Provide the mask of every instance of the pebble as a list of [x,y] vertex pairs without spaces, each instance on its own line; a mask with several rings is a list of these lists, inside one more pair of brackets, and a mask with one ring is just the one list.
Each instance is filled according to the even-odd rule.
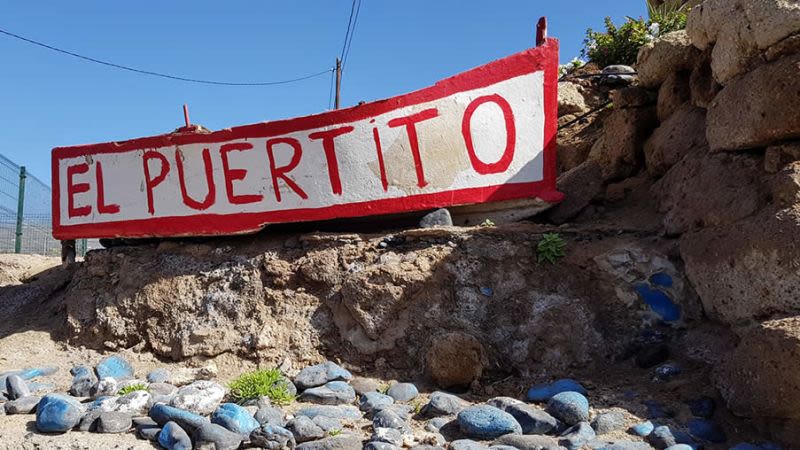
[[436,432],[444,426],[451,422],[451,419],[446,417],[437,417],[430,420],[426,423],[425,430],[432,432]]
[[121,412],[101,412],[97,421],[97,431],[101,433],[120,433],[127,432],[132,426],[132,417],[130,414]]
[[440,208],[429,213],[424,216],[420,219],[419,226],[421,228],[431,228],[437,226],[452,226],[453,224],[451,216],[449,210],[445,208]]
[[350,381],[351,386],[353,387],[355,391],[358,395],[362,395],[368,392],[377,392],[380,387],[380,383],[376,380],[368,378],[362,378],[358,377]]
[[454,395],[439,391],[435,391],[431,396],[428,403],[423,408],[422,413],[428,416],[432,416],[455,415],[470,405],[467,402]]
[[148,413],[151,402],[151,396],[149,392],[145,391],[134,391],[117,398],[114,408],[115,411],[122,412],[134,415],[145,415]]
[[520,425],[522,429],[523,434],[547,434],[552,432],[558,428],[559,424],[558,420],[551,415],[544,411],[527,404],[522,403],[520,404],[513,404],[507,407],[505,411],[515,418]]
[[645,437],[649,435],[655,429],[654,424],[650,421],[646,421],[641,423],[634,425],[630,427],[629,432],[633,434],[641,437]]
[[521,450],[561,450],[563,449],[555,438],[549,436],[537,435],[518,435],[510,434],[502,436],[494,441],[492,445],[506,445]]
[[570,450],[576,450],[582,447],[597,437],[594,430],[588,422],[581,422],[563,432],[559,443]]
[[370,392],[363,394],[360,398],[359,409],[367,413],[372,413],[375,408],[382,406],[390,405],[394,403],[394,399],[388,395],[377,392]]
[[312,403],[328,405],[350,404],[354,402],[356,398],[355,390],[347,383],[343,381],[331,381],[322,386],[310,388],[302,392],[298,400]]
[[608,412],[597,415],[592,422],[592,426],[597,434],[601,435],[613,432],[624,427],[626,420],[625,415],[619,411],[611,411],[613,412]]
[[[405,427],[406,423],[397,414],[390,410],[381,410],[373,415],[373,427],[376,428],[380,427],[383,428],[392,428],[399,429]],[[438,427],[437,429],[429,431],[438,431]]]
[[292,432],[297,442],[299,443],[316,440],[325,437],[325,431],[309,418],[304,416],[299,416],[287,422],[286,429]]
[[522,430],[520,425],[512,415],[492,406],[484,405],[477,405],[464,409],[458,413],[457,420],[461,430],[467,437],[482,439],[492,439],[507,434],[521,434]]
[[568,425],[575,425],[581,422],[588,421],[589,417],[589,402],[582,394],[572,391],[557,393],[548,401],[546,411],[552,416]]
[[174,422],[188,431],[192,431],[197,428],[209,422],[206,418],[192,412],[177,408],[161,403],[157,403],[150,408],[149,415],[157,424],[164,425],[168,422]]
[[488,400],[485,403],[491,406],[493,406],[505,411],[507,411],[510,406],[524,404],[524,402],[514,398],[500,396],[502,397],[495,397]]
[[581,384],[574,380],[570,379],[560,379],[551,383],[545,383],[536,385],[529,389],[527,396],[528,401],[535,402],[545,402],[555,395],[564,392],[576,392],[582,395],[586,395],[587,391]]
[[705,419],[692,419],[688,421],[687,426],[689,433],[692,437],[705,441],[713,443],[722,443],[728,440],[725,433],[717,424]]
[[36,408],[36,427],[39,432],[64,432],[73,428],[79,424],[84,412],[79,402],[73,398],[64,395],[56,394],[49,394],[43,397]]
[[77,431],[88,432],[92,432],[96,431],[97,427],[97,422],[101,414],[105,412],[99,409],[94,409],[92,410],[88,410],[82,417],[77,427]]
[[95,398],[106,396],[113,396],[117,394],[118,390],[118,386],[117,382],[114,378],[110,377],[105,377],[99,379],[97,383],[90,388],[90,397]]
[[315,441],[308,442],[297,445],[296,450],[351,450],[361,448],[362,444],[358,436],[347,434],[342,434]]
[[7,376],[5,382],[6,391],[10,400],[16,400],[25,397],[30,396],[31,392],[26,382],[22,378],[14,374],[10,374],[12,375]]
[[691,412],[695,417],[708,418],[712,417],[716,408],[715,401],[710,397],[705,396],[697,399],[687,401],[686,403],[689,407]]
[[255,413],[254,417],[260,425],[264,425],[269,424],[284,427],[286,423],[283,412],[279,408],[270,406],[261,406]]
[[225,394],[225,388],[221,385],[215,382],[206,380],[200,380],[180,388],[170,402],[171,406],[203,415],[211,414],[219,405]]
[[147,374],[146,379],[148,383],[170,383],[170,372],[166,369],[162,368],[158,368],[153,370]]
[[319,415],[338,419],[353,420],[357,420],[363,417],[356,406],[346,405],[335,406],[327,405],[318,405],[316,406],[306,407],[302,408],[295,413],[298,416],[306,416],[310,418],[313,418]]
[[69,391],[70,395],[77,397],[90,397],[92,388],[97,382],[97,378],[94,374],[94,370],[88,366],[76,366],[69,370],[70,375],[72,375],[72,383],[70,384]]
[[419,393],[417,388],[414,384],[410,383],[396,383],[389,388],[387,392],[388,395],[398,402],[407,402],[412,400],[417,397]]
[[348,381],[353,378],[351,373],[335,363],[331,361],[327,361],[323,363],[307,367],[301,370],[299,374],[295,377],[294,382],[295,386],[301,391],[310,388],[321,386],[332,381]]
[[449,450],[488,450],[489,447],[469,439],[460,439],[451,442],[449,446]]
[[192,450],[192,442],[185,430],[182,429],[177,423],[170,421],[165,424],[158,436],[158,443],[167,450]]
[[101,360],[95,368],[98,378],[105,378],[109,377],[118,380],[124,380],[134,378],[134,370],[130,363],[122,357],[118,355],[111,355]]
[[251,444],[262,448],[279,450],[284,449],[294,449],[296,446],[296,441],[294,436],[290,431],[283,427],[271,424],[267,424],[254,430],[249,437]]
[[192,440],[197,448],[205,448],[202,446],[208,446],[216,450],[238,450],[243,440],[248,437],[231,431],[220,425],[213,423],[205,423],[194,431],[192,435]]
[[16,414],[30,414],[34,412],[41,399],[39,396],[29,396],[16,400],[8,401],[4,406],[5,413],[9,415]]
[[316,416],[311,420],[324,431],[328,433],[334,430],[342,430],[342,422],[338,419],[322,416]]
[[376,442],[383,442],[391,444],[398,447],[402,447],[404,439],[403,440],[403,435],[399,430],[392,428],[375,428],[371,437],[371,441]]
[[248,435],[254,430],[260,426],[259,422],[250,414],[248,410],[234,403],[222,403],[212,414],[210,419],[212,423],[222,426],[230,431],[241,434]]
[[157,441],[162,428],[157,426],[141,426],[136,428],[136,434],[138,438],[145,440],[153,441]]
[[690,444],[690,437],[675,430],[670,429],[668,426],[663,425],[654,428],[654,430],[647,436],[647,440],[650,444],[658,449],[662,450],[680,443]]

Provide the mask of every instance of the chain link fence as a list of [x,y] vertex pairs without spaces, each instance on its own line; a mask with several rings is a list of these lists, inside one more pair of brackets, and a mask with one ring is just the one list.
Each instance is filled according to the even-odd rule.
[[[15,253],[36,254],[59,257],[61,253],[61,244],[52,237],[51,195],[51,187],[26,171],[24,166],[20,166],[0,154],[0,253]],[[88,245],[86,239],[76,242],[76,251],[79,256],[84,256]]]

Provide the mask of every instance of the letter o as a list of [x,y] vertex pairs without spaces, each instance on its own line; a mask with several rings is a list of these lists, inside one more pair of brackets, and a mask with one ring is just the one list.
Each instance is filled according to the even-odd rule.
[[[467,107],[464,114],[462,122],[462,132],[471,163],[475,171],[480,174],[486,174],[501,173],[508,169],[513,159],[515,149],[516,133],[513,112],[510,105],[504,98],[497,94],[492,94],[479,97],[472,101]],[[479,159],[475,151],[474,145],[471,133],[471,120],[473,115],[477,108],[486,103],[490,102],[499,106],[502,110],[506,129],[506,147],[501,157],[495,163],[487,163]]]

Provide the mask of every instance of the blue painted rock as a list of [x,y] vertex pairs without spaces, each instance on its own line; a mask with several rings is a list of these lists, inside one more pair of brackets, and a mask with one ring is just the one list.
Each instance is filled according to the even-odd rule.
[[15,374],[25,380],[29,380],[34,378],[48,376],[53,374],[57,372],[59,368],[50,366],[46,366],[44,367],[40,367],[23,369]]
[[588,422],[581,422],[576,425],[566,430],[561,436],[559,443],[570,450],[577,450],[596,438],[596,434],[594,430]]
[[438,391],[432,394],[427,404],[423,408],[422,413],[428,416],[454,415],[469,406],[467,402],[454,395]]
[[528,401],[535,402],[545,402],[555,395],[564,392],[576,392],[583,395],[587,394],[586,389],[579,383],[571,379],[561,379],[551,383],[545,383],[536,385],[529,389],[527,396]]
[[706,418],[710,418],[713,414],[716,408],[716,405],[714,399],[706,396],[697,399],[689,400],[686,403],[689,407],[692,414],[697,417]]
[[487,450],[490,448],[482,444],[469,439],[461,439],[453,441],[449,444],[449,450]]
[[368,392],[360,396],[359,409],[365,412],[370,413],[377,407],[381,406],[390,405],[394,403],[394,399],[387,395],[377,392]]
[[688,421],[687,425],[689,432],[689,434],[695,438],[712,443],[722,443],[728,440],[725,433],[717,424],[705,419],[693,419]]
[[522,430],[520,425],[513,416],[497,408],[486,405],[477,405],[465,409],[459,412],[457,416],[457,421],[462,432],[468,437],[482,439],[493,439],[506,434],[521,434]]
[[355,406],[347,405],[331,406],[333,405],[318,405],[316,406],[306,407],[302,408],[296,412],[296,416],[305,416],[311,418],[318,416],[325,416],[338,419],[353,420],[361,419],[362,415]]
[[29,396],[32,394],[26,382],[22,378],[14,374],[10,374],[12,375],[7,376],[5,385],[6,391],[10,400],[14,400]]
[[597,434],[601,435],[613,432],[623,427],[626,421],[625,416],[621,411],[613,411],[612,412],[608,412],[597,415],[592,422],[592,426]]
[[546,412],[527,404],[512,404],[504,410],[514,417],[521,426],[523,434],[546,434],[550,433],[558,428],[559,424],[558,420]]
[[630,433],[641,437],[645,437],[649,435],[653,431],[655,427],[651,421],[646,421],[632,426],[629,430]]
[[116,380],[124,380],[134,378],[134,370],[130,363],[119,355],[111,355],[101,360],[95,368],[96,373],[99,379],[108,377],[113,378]]
[[660,272],[654,274],[650,276],[649,280],[652,285],[664,287],[668,288],[672,287],[673,283],[672,277],[668,274],[664,272]]
[[314,423],[312,419],[305,416],[298,416],[288,422],[286,428],[293,433],[295,440],[299,443],[311,441],[323,438],[325,434],[324,430],[316,424]]
[[347,383],[342,381],[333,381],[321,386],[306,389],[300,396],[298,400],[312,403],[330,405],[349,404],[354,402],[356,398],[355,390]]
[[676,444],[666,448],[665,450],[695,450],[692,446],[685,444]]
[[381,410],[373,415],[373,428],[391,428],[400,429],[406,426],[405,421],[397,414],[390,410]]
[[164,425],[168,422],[174,422],[186,430],[190,432],[199,427],[210,422],[206,418],[197,414],[161,403],[157,403],[150,408],[149,415],[157,424]]
[[231,431],[220,425],[212,423],[206,423],[195,430],[192,434],[192,442],[199,448],[213,448],[216,450],[235,450],[239,449],[242,442],[249,435],[242,435]]
[[654,288],[646,283],[635,283],[633,288],[639,296],[660,319],[665,322],[674,322],[679,320],[681,316],[681,307],[674,302],[665,292],[658,288]]
[[397,383],[392,385],[386,393],[396,401],[401,402],[406,402],[412,400],[417,397],[419,393],[417,388],[414,384],[410,383]]
[[248,410],[234,403],[223,403],[211,414],[211,422],[220,425],[233,432],[248,435],[254,430],[260,426],[259,422],[252,416]]
[[98,381],[92,368],[84,365],[74,366],[70,371],[70,374],[74,376],[69,391],[70,394],[77,397],[86,397],[90,396],[91,389]]
[[83,409],[79,402],[73,398],[67,396],[56,394],[48,394],[41,399],[36,409],[36,427],[38,431],[47,433],[50,432],[65,432],[73,428],[78,425],[83,415]]
[[271,424],[267,424],[252,431],[249,437],[251,444],[260,448],[273,449],[294,449],[296,445],[296,441],[294,436],[290,431],[283,427]]
[[148,383],[170,383],[170,372],[163,368],[159,368],[153,370],[147,374],[146,379]]
[[185,430],[183,430],[177,423],[169,421],[165,424],[158,436],[158,443],[167,450],[192,450],[192,442]]
[[269,424],[276,425],[281,427],[285,426],[286,420],[285,422],[283,411],[276,407],[270,406],[262,406],[255,412],[254,418],[258,421],[260,425],[264,425]]
[[575,425],[581,422],[588,421],[589,417],[589,403],[585,396],[577,392],[570,391],[566,392],[562,392],[551,397],[547,404],[546,411],[552,416],[568,425]]
[[294,379],[294,384],[300,391],[310,388],[320,386],[332,381],[348,381],[352,379],[352,375],[349,371],[330,361],[304,368]]

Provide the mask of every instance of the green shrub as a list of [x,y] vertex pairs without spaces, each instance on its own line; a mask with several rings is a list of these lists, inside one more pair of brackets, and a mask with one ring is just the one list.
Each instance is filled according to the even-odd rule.
[[288,388],[288,383],[281,373],[279,369],[262,369],[243,374],[229,383],[229,387],[233,398],[238,402],[242,402],[250,399],[254,399],[265,396],[270,398],[272,402],[278,405],[286,405],[291,403],[295,398],[290,392]]
[[648,1],[649,19],[627,17],[625,23],[618,27],[613,22],[610,17],[605,17],[605,33],[588,29],[581,54],[586,58],[602,67],[618,64],[631,65],[635,64],[639,49],[647,43],[666,33],[685,28],[689,9],[686,5],[682,5],[679,0],[672,0],[657,7]]
[[124,388],[119,389],[117,394],[121,396],[137,391],[147,391],[147,385],[140,383],[131,384],[123,387]]
[[538,261],[540,263],[544,261],[547,261],[554,265],[556,259],[564,256],[564,249],[566,245],[565,241],[560,236],[558,233],[545,233],[539,242],[537,247]]

